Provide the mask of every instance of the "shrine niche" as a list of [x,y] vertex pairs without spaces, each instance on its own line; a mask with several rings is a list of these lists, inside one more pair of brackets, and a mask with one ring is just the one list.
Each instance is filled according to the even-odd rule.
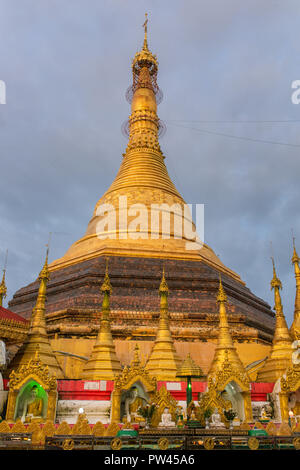
[[197,408],[195,405],[195,414],[197,419],[204,425],[205,421],[204,416],[205,411],[209,409],[213,410],[217,409],[223,423],[226,423],[226,419],[224,414],[224,410],[229,410],[232,406],[230,401],[225,399],[220,390],[218,390],[217,385],[211,376],[208,381],[207,391],[202,395],[199,401],[199,405]]
[[[224,411],[220,409],[222,405],[219,398],[222,398],[225,402],[227,406],[222,409],[227,409],[232,408],[236,413],[241,422],[246,421],[251,422],[253,418],[252,415],[250,380],[246,372],[241,372],[233,367],[228,358],[228,354],[226,354],[225,359],[222,365],[222,368],[209,376],[207,392],[209,396],[205,399],[212,402],[214,401],[219,402],[216,406],[222,417]],[[230,405],[228,408],[228,402]]]
[[20,420],[22,423],[43,422],[47,420],[54,421],[55,417],[57,400],[57,384],[56,377],[50,376],[48,367],[41,362],[37,351],[35,358],[30,360],[27,365],[20,366],[16,371],[12,371],[9,377],[9,388],[6,419],[9,422]]
[[294,364],[290,366],[280,380],[280,388],[278,392],[282,422],[289,422],[289,414],[291,410],[296,418],[300,418],[300,364]]
[[176,420],[176,414],[178,405],[177,402],[167,390],[164,385],[155,393],[151,401],[151,404],[155,404],[156,408],[151,421],[151,426],[155,427],[159,426],[162,421],[162,417],[166,414],[170,414],[170,418],[175,426]]
[[111,423],[119,423],[123,421],[131,422],[135,419],[137,422],[142,421],[137,412],[139,407],[147,405],[152,398],[156,390],[156,378],[149,375],[140,361],[138,352],[138,348],[136,348],[134,358],[129,367],[125,367],[120,375],[116,379],[114,383],[114,389],[112,396]]

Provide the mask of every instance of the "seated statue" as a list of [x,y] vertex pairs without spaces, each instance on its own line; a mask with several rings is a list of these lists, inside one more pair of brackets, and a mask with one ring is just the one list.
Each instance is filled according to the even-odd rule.
[[268,420],[269,417],[268,417],[265,407],[262,407],[260,415],[260,420],[264,420],[262,421]]
[[175,427],[175,423],[176,422],[172,421],[172,416],[168,408],[165,408],[161,416],[161,420],[158,426],[161,427]]
[[29,397],[25,400],[21,420],[23,422],[25,421],[26,423],[30,422],[34,420],[42,420],[43,400],[37,396],[38,394],[38,389],[36,385],[33,385]]
[[216,428],[225,428],[225,424],[222,422],[221,417],[219,413],[217,408],[215,408],[214,412],[211,417],[211,426],[209,427]]
[[126,398],[125,403],[125,410],[126,418],[128,423],[132,422],[137,422],[144,421],[144,418],[143,418],[137,414],[138,409],[141,407],[145,406],[147,403],[146,399],[138,395],[138,389],[135,387],[133,387],[130,392],[130,396]]

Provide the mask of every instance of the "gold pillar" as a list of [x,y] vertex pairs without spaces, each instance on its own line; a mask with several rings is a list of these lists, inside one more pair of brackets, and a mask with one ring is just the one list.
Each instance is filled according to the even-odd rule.
[[121,417],[120,418],[121,408],[121,397],[122,391],[120,390],[115,390],[112,392],[111,405],[111,423],[120,423]]
[[18,392],[19,391],[14,390],[10,392],[9,391],[7,405],[6,417],[6,421],[10,422],[14,422],[15,408]]
[[279,392],[280,408],[281,412],[281,416],[282,422],[284,422],[288,423],[289,419],[289,415],[288,398],[288,393],[286,392]]
[[251,392],[249,391],[242,391],[241,394],[243,398],[244,406],[245,421],[249,423],[253,421],[252,407],[251,398]]

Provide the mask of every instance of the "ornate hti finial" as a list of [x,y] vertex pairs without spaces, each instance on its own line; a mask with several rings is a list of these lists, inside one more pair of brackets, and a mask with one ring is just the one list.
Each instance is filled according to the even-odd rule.
[[44,280],[48,281],[50,276],[49,274],[48,261],[49,250],[49,246],[47,246],[46,256],[45,260],[44,265],[39,275],[39,278],[37,278],[41,281]]
[[145,21],[143,25],[144,29],[144,40],[143,49],[147,49],[148,51],[147,36],[147,29],[148,19],[148,15],[149,14],[145,13]]
[[276,288],[281,289],[282,289],[282,284],[280,280],[277,276],[276,272],[274,259],[272,255],[271,260],[272,258],[273,272],[273,277],[271,281],[271,290]]
[[168,285],[167,284],[165,277],[165,267],[163,263],[163,269],[162,278],[159,289],[160,294],[168,295],[169,293]]
[[108,271],[108,258],[106,258],[106,267],[104,280],[102,285],[101,286],[100,290],[105,293],[109,295],[112,293],[112,287],[111,285],[109,276]]
[[227,302],[227,296],[223,287],[221,278],[221,274],[219,274],[219,288],[217,298],[217,302],[219,302],[223,303]]
[[295,243],[295,238],[293,235],[293,251],[292,262],[293,264],[298,263],[299,263],[299,257],[296,250]]

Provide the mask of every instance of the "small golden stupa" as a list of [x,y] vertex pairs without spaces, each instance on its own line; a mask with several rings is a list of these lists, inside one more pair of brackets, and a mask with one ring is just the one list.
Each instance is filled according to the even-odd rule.
[[27,366],[32,358],[33,360],[38,350],[40,363],[48,367],[50,374],[59,379],[64,378],[64,375],[51,346],[47,333],[46,327],[45,310],[47,283],[49,279],[48,258],[48,248],[47,250],[46,259],[43,267],[39,275],[40,284],[36,304],[32,312],[28,334],[23,344],[10,363],[8,371],[16,370],[20,366],[24,365]]
[[102,305],[102,313],[100,327],[98,335],[90,357],[84,367],[80,378],[87,380],[114,380],[117,375],[121,372],[121,366],[116,354],[115,347],[111,333],[110,320],[110,310],[109,299],[112,289],[108,273],[108,263],[107,261],[105,275],[101,290],[104,294],[104,297]]
[[165,277],[165,272],[163,268],[163,273],[161,283],[159,288],[160,298],[160,316],[157,334],[149,359],[146,364],[146,369],[149,373],[151,375],[157,378],[157,380],[176,380],[177,372],[180,360],[175,349],[169,324],[168,305],[168,292],[169,294],[167,283]]
[[283,375],[287,368],[291,365],[292,347],[292,342],[283,311],[280,293],[280,289],[282,289],[282,284],[276,273],[274,260],[272,257],[273,269],[273,277],[271,281],[271,289],[274,289],[275,306],[274,308],[276,312],[276,323],[273,341],[271,351],[269,356],[263,367],[259,371],[257,377],[257,381],[264,382],[274,382]]

